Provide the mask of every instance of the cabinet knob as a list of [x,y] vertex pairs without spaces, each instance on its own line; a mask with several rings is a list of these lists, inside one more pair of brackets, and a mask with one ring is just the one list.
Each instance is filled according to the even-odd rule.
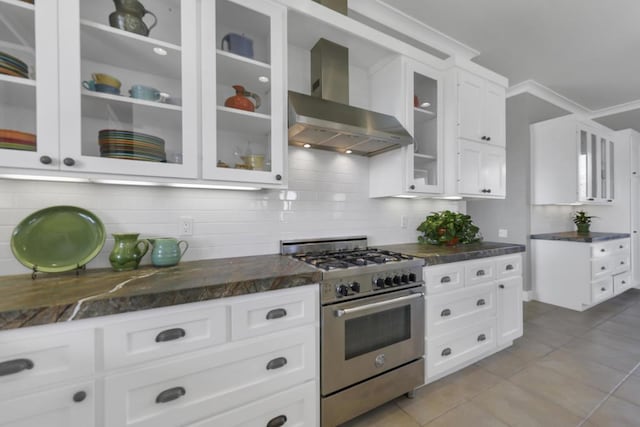
[[504,284],[499,284],[499,288],[502,289],[506,288],[505,287]]
[[41,159],[39,159],[41,163],[47,165],[52,163],[52,159],[50,156],[44,155],[39,158]]
[[601,268],[602,271],[606,270],[606,268],[607,267],[603,266]]
[[279,415],[279,416],[272,418],[266,425],[266,427],[279,427],[283,426],[287,422],[287,418],[286,415]]
[[625,285],[623,284],[626,284],[626,281],[622,280],[621,283],[621,284]]
[[601,252],[605,252],[605,249],[603,248],[599,251]]
[[414,186],[413,184],[409,186],[410,191],[411,190],[415,190],[415,184]]
[[88,394],[84,391],[79,391],[75,393],[74,394],[72,400],[77,403],[84,401],[87,395]]
[[487,140],[487,137],[486,136],[482,136],[481,139],[482,140]]
[[491,189],[487,189],[487,193],[491,193]]
[[491,137],[487,137],[487,141],[490,141],[491,139]]
[[603,292],[607,289],[603,287],[601,289],[602,293]]
[[282,176],[280,174],[276,174],[275,179],[278,181],[282,180]]
[[67,166],[71,166],[75,165],[75,160],[73,158],[67,157],[65,159],[64,157],[63,163]]

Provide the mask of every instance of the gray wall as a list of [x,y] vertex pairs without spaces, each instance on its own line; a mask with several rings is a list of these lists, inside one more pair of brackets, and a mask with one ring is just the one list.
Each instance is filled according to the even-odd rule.
[[[528,245],[530,230],[530,138],[529,125],[536,122],[546,120],[568,114],[565,110],[529,94],[522,94],[507,99],[506,108],[506,157],[507,192],[505,200],[470,200],[467,204],[467,211],[479,227],[486,241],[507,242]],[[530,261],[527,251],[524,264],[524,290],[531,290],[530,269]],[[507,230],[508,237],[504,238],[498,237],[499,228]]]

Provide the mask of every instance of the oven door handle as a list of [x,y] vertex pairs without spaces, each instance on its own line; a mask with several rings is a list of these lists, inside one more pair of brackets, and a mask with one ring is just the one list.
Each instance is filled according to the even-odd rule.
[[384,301],[377,302],[356,307],[352,308],[343,309],[339,309],[334,312],[336,317],[342,317],[342,316],[367,310],[373,308],[383,307],[389,305],[418,298],[422,298],[426,295],[422,292],[418,293],[413,293],[413,294]]

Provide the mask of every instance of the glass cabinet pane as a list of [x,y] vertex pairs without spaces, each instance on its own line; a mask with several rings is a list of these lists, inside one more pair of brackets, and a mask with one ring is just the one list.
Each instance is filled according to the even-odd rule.
[[590,159],[588,172],[590,181],[589,188],[588,198],[593,199],[598,198],[599,171],[598,162],[598,147],[597,136],[594,134],[590,134]]
[[439,176],[438,163],[438,125],[437,114],[439,101],[438,96],[438,81],[429,77],[413,72],[414,101],[413,116],[414,130],[413,179],[416,184],[428,186],[437,186]]
[[587,141],[587,132],[581,129],[579,133],[580,143],[580,148],[578,162],[578,189],[579,199],[587,199],[589,192],[588,178],[589,162],[589,151]]
[[612,202],[615,198],[615,182],[614,178],[615,174],[615,170],[614,165],[615,165],[614,158],[614,145],[613,141],[607,141],[607,146],[609,155],[608,156],[607,174],[608,178],[607,180],[608,184],[608,200]]

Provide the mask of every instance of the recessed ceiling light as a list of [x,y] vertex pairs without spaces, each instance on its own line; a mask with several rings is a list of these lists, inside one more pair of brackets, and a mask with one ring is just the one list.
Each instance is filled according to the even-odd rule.
[[423,101],[420,105],[420,107],[425,108],[429,107],[430,106],[432,105],[430,103],[425,101],[424,103]]
[[344,152],[347,154],[351,154],[352,152],[352,150],[348,149]]
[[160,47],[154,47],[153,49],[154,53],[155,53],[161,56],[165,56],[167,55],[167,51],[164,49]]
[[259,76],[258,78],[259,82],[266,83],[270,82],[269,81],[269,77],[265,76]]
[[311,148],[311,145],[307,143],[306,143],[302,146],[305,148]]

